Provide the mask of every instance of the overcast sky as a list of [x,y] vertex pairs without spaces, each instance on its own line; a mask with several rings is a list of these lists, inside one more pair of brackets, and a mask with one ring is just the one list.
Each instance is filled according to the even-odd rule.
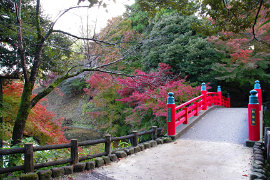
[[[83,8],[71,10],[59,19],[54,29],[58,29],[77,35],[81,35],[82,27],[86,30],[87,20],[87,13],[88,15],[88,20],[89,26],[93,28],[97,19],[97,32],[102,28],[106,26],[108,20],[114,17],[121,15],[125,12],[125,5],[129,5],[133,4],[136,0],[116,0],[116,4],[111,0],[107,1],[108,5],[106,9],[101,6],[99,9],[97,6],[89,9],[87,8]],[[41,0],[42,7],[44,14],[47,14],[52,20],[62,11],[70,7],[77,6],[78,0]],[[87,1],[79,5],[90,5]]]

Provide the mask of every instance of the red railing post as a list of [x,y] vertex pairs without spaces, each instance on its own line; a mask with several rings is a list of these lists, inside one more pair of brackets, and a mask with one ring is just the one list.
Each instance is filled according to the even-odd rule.
[[213,98],[213,105],[217,105],[217,94],[215,93],[212,98]]
[[213,102],[213,98],[211,94],[208,98],[209,99],[208,106],[211,107]]
[[248,114],[249,132],[249,140],[252,141],[259,141],[260,139],[260,116],[259,103],[258,99],[257,92],[256,90],[251,90],[253,91],[250,91],[249,101],[248,108]]
[[186,107],[184,108],[185,112],[185,122],[184,120],[183,124],[188,124],[188,107]]
[[176,114],[175,105],[175,101],[173,95],[175,95],[171,92],[169,92],[168,95],[169,95],[167,99],[167,107],[168,111],[167,122],[167,134],[168,136],[172,136],[175,135],[176,131],[175,130],[176,126],[175,128],[175,120]]
[[198,116],[199,114],[199,103],[197,102],[195,102],[196,108],[195,106],[196,114],[195,112],[194,116]]
[[255,81],[254,90],[258,91],[257,92],[258,98],[260,109],[261,111],[262,101],[262,94],[261,87],[259,83],[259,80],[257,80]]
[[260,138],[262,138],[263,134],[262,135],[263,129],[263,114],[262,107],[263,109],[262,104],[262,94],[261,87],[259,81],[260,80],[257,80],[255,81],[254,90],[258,91],[257,92],[258,99],[259,103],[260,115],[261,120],[260,118],[261,121],[260,124],[261,122],[260,127]]
[[201,90],[201,95],[203,95],[202,100],[202,110],[207,110],[207,92],[206,88],[205,83],[202,83]]
[[222,106],[222,97],[221,86],[218,86],[217,89],[217,105]]
[[231,107],[230,102],[230,95],[231,94],[227,93],[227,108],[230,108]]

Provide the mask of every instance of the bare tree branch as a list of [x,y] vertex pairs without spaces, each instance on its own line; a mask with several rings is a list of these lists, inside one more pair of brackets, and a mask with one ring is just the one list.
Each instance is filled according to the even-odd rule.
[[51,24],[48,31],[45,36],[44,39],[45,40],[48,38],[53,31],[54,26],[57,22],[64,14],[73,9],[80,8],[89,8],[89,6],[73,6],[75,7],[71,7],[65,10],[57,16],[55,20]]
[[36,19],[35,17],[36,21],[36,25],[37,31],[38,39],[42,39],[42,34],[40,24],[40,0],[37,0],[36,9]]
[[104,64],[93,68],[103,68],[110,65],[114,64],[122,60],[132,53],[137,49],[142,46],[142,43],[139,43],[139,45],[135,47],[135,48],[130,51],[128,50],[126,51],[124,56],[116,60],[106,64]]
[[36,78],[38,71],[38,70],[40,63],[40,59],[42,51],[43,46],[45,41],[44,37],[42,35],[40,23],[40,0],[37,0],[36,7],[36,15],[35,20],[36,18],[36,23],[37,35],[38,41],[37,39],[36,50],[33,65],[31,69],[31,73],[30,78],[29,80],[33,83],[35,83]]
[[94,38],[90,38],[80,37],[69,33],[61,30],[54,30],[51,32],[56,32],[64,34],[72,37],[77,39],[86,40],[92,41],[98,43],[98,44],[101,43],[114,46],[120,43],[124,43],[122,42],[120,42],[112,43],[101,40],[96,39]]
[[224,6],[228,14],[229,14],[229,10],[227,6],[227,2],[224,1],[226,0],[222,0]]
[[18,49],[21,59],[21,64],[23,71],[24,77],[26,84],[29,80],[28,73],[26,65],[25,56],[25,50],[23,45],[21,25],[21,0],[16,0],[15,3],[16,14],[17,22],[17,27],[18,43]]
[[43,98],[54,90],[60,83],[69,78],[74,77],[84,72],[90,72],[92,71],[112,74],[117,75],[129,77],[134,77],[134,75],[131,75],[119,72],[112,71],[106,70],[97,69],[89,68],[84,68],[77,72],[72,74],[67,74],[55,80],[54,82],[41,92],[36,95],[31,101],[31,109]]
[[263,0],[260,0],[260,3],[258,11],[257,11],[253,26],[252,27],[252,31],[253,37],[256,41],[257,40],[255,32],[255,26],[257,22],[258,17],[263,3]]

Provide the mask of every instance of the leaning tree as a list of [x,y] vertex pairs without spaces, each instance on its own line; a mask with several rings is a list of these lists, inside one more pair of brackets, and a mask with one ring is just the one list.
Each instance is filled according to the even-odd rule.
[[[18,112],[14,124],[12,138],[12,144],[14,145],[20,142],[23,137],[26,121],[31,110],[39,101],[51,92],[62,82],[67,79],[88,71],[96,71],[122,75],[122,73],[110,70],[108,67],[122,60],[137,48],[137,46],[133,47],[122,54],[122,57],[107,63],[99,64],[94,65],[90,63],[69,68],[43,90],[37,94],[34,98],[31,98],[35,83],[44,70],[44,66],[49,62],[54,63],[49,56],[44,56],[47,45],[53,37],[60,38],[69,41],[62,37],[64,35],[80,40],[85,40],[105,46],[115,46],[120,43],[124,43],[118,41],[112,42],[108,42],[104,40],[96,38],[95,36],[91,37],[80,37],[61,30],[53,29],[58,20],[68,12],[74,9],[81,8],[90,8],[95,5],[104,5],[103,0],[89,0],[89,6],[80,6],[80,0],[77,6],[71,7],[65,10],[56,17],[55,21],[51,22],[43,22],[44,20],[41,10],[40,0],[33,1],[29,0],[16,0],[14,1],[4,1],[10,3],[11,7],[13,7],[6,18],[15,18],[16,22],[16,31],[12,32],[14,38],[16,35],[16,43],[12,45],[9,41],[9,35],[6,35],[6,41],[1,38],[1,43],[5,43],[4,49],[8,50],[9,47],[16,50],[11,56],[15,59],[10,58],[8,63],[12,65],[9,71],[5,72],[6,76],[10,74],[21,74],[21,78],[24,83],[23,93],[22,94]],[[31,8],[31,18],[26,19],[25,14],[26,12],[21,9],[27,5],[30,10]],[[30,35],[26,33],[25,28],[30,28]],[[27,25],[29,24],[33,25],[33,27]],[[4,37],[3,33],[0,37]],[[1,68],[5,65],[1,64]]]

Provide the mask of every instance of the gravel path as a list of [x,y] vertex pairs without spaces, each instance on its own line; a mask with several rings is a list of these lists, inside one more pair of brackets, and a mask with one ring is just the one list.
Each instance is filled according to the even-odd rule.
[[78,174],[72,175],[74,179],[100,179],[134,180],[221,180],[235,180],[244,179],[248,180],[251,168],[252,153],[252,149],[242,145],[247,138],[247,109],[243,108],[232,108],[228,109],[220,108],[210,112],[177,140],[171,143],[158,146],[130,156],[120,161],[104,167],[96,169],[92,172],[86,172],[82,174]]

